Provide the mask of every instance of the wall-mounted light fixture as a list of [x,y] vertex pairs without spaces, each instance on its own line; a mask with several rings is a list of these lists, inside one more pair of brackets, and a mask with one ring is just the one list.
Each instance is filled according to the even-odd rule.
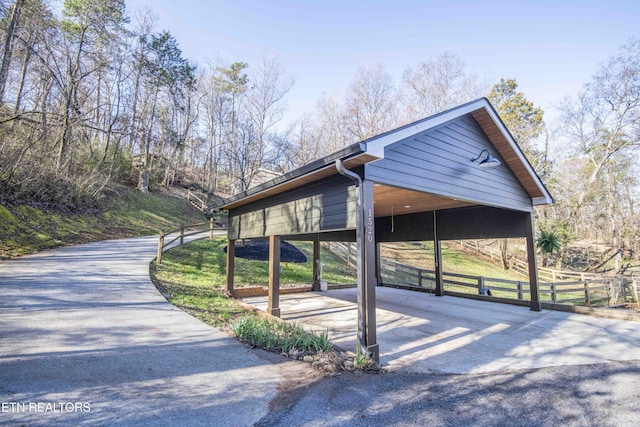
[[478,156],[478,157],[471,159],[471,162],[475,162],[479,160],[485,154],[484,159],[479,161],[479,167],[484,168],[493,168],[501,165],[501,162],[497,158],[493,157],[487,149],[483,149]]

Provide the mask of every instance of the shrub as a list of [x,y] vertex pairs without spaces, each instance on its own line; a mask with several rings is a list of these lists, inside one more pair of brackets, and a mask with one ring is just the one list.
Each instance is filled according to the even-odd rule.
[[332,346],[328,339],[328,333],[324,331],[318,335],[312,332],[307,332],[300,326],[276,320],[272,320],[255,316],[245,316],[232,323],[231,328],[234,334],[238,339],[255,347],[262,348],[266,350],[284,353],[297,352],[302,356],[315,354],[321,351],[325,352],[330,350]]

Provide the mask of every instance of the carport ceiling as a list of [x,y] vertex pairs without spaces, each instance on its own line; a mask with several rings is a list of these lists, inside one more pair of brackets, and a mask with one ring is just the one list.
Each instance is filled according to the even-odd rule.
[[429,211],[449,209],[474,205],[468,202],[443,197],[416,191],[378,184],[374,184],[374,217],[384,217]]

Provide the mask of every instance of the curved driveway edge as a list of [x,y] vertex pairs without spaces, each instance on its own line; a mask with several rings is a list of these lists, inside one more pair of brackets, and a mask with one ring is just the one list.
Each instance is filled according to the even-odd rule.
[[226,334],[197,320],[167,302],[149,280],[148,263],[155,255],[157,238],[151,237],[100,242],[48,251],[0,263],[0,424],[7,425],[206,425],[229,426],[250,425],[266,415],[282,376],[272,360],[262,359],[259,352],[251,351]]

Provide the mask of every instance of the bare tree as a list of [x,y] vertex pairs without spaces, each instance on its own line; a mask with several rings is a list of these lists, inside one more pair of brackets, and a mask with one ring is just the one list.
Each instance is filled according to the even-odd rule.
[[[264,56],[255,71],[251,72],[251,88],[246,93],[245,104],[246,108],[245,113],[248,119],[245,126],[250,123],[250,127],[243,132],[243,144],[247,144],[252,148],[247,151],[246,147],[238,147],[240,151],[244,152],[251,158],[241,176],[243,187],[250,184],[258,170],[263,167],[273,167],[278,155],[276,126],[282,119],[285,107],[284,98],[294,84],[293,78],[286,76],[276,57],[270,57]],[[246,137],[253,134],[253,138]]]
[[222,77],[218,63],[211,62],[200,76],[200,92],[202,95],[198,108],[202,110],[202,127],[204,134],[202,136],[206,144],[205,158],[203,164],[205,169],[203,178],[207,188],[211,191],[218,191],[220,182],[221,166],[220,161],[222,145],[224,140],[225,126],[228,116],[228,100],[227,95],[220,84]]
[[317,103],[317,114],[315,128],[314,132],[319,149],[317,151],[323,155],[333,152],[346,146],[354,141],[353,135],[349,132],[347,123],[342,107],[333,96],[326,96]]
[[250,79],[252,83],[251,90],[247,92],[247,111],[254,123],[258,136],[259,143],[262,145],[267,145],[267,135],[282,118],[285,106],[283,102],[284,98],[294,84],[294,80],[290,77],[285,76],[281,66],[276,57],[267,57],[263,57],[257,70],[251,74]]
[[561,119],[564,125],[565,135],[575,148],[575,164],[579,165],[576,171],[575,185],[571,189],[571,193],[567,198],[567,213],[569,222],[578,236],[594,223],[587,218],[604,217],[609,225],[608,239],[616,247],[620,244],[621,223],[615,209],[620,203],[621,190],[631,186],[630,181],[636,178],[630,175],[633,169],[628,167],[630,159],[635,158],[640,147],[640,41],[632,39],[620,49],[619,53],[613,57],[597,71],[592,81],[576,99],[568,99],[563,103]]
[[66,2],[63,9],[64,18],[61,22],[61,27],[66,36],[65,41],[66,54],[64,72],[58,77],[64,96],[62,111],[62,131],[56,161],[56,169],[60,172],[64,164],[68,164],[68,152],[73,140],[72,135],[72,130],[83,114],[82,107],[83,98],[78,92],[81,85],[89,76],[106,66],[104,59],[100,57],[100,47],[108,49],[108,42],[114,38],[122,29],[127,20],[124,12],[125,6],[123,0],[100,0],[94,1],[80,0],[75,2]]
[[305,114],[288,127],[286,132],[278,137],[276,141],[276,155],[274,162],[277,171],[284,173],[294,169],[319,158],[322,157],[322,147],[315,131],[312,118],[309,114]]
[[391,129],[396,123],[394,115],[395,111],[396,99],[392,78],[385,70],[382,64],[377,64],[371,67],[360,67],[352,80],[346,97],[344,113],[349,132],[358,140],[363,140]]
[[488,92],[487,85],[483,84],[477,76],[467,74],[464,69],[465,65],[461,58],[450,52],[444,52],[434,60],[419,63],[415,66],[410,66],[405,69],[402,79],[402,99],[405,112],[405,120],[410,122],[441,112],[447,109],[472,100],[484,95]]
[[217,83],[220,91],[224,93],[228,107],[228,114],[225,125],[223,128],[225,142],[223,152],[225,159],[227,171],[232,180],[232,184],[236,184],[235,190],[241,189],[243,184],[242,173],[244,163],[239,160],[243,157],[244,148],[242,144],[247,144],[251,136],[255,134],[253,130],[244,132],[241,138],[240,133],[240,123],[249,124],[247,121],[243,121],[242,115],[244,111],[243,106],[244,99],[245,94],[249,87],[249,79],[245,70],[249,65],[243,62],[236,62],[231,64],[228,68],[219,67],[220,77]]
[[3,104],[5,90],[9,69],[13,54],[13,43],[16,38],[16,34],[21,13],[26,1],[27,0],[16,0],[13,5],[10,12],[10,16],[4,36],[2,60],[0,64],[0,105]]
[[143,135],[142,124],[145,122],[140,111],[142,101],[144,98],[143,90],[144,86],[146,57],[147,57],[149,48],[148,43],[151,37],[156,20],[149,9],[144,9],[137,12],[135,16],[136,27],[132,32],[134,44],[131,47],[129,66],[131,70],[130,77],[132,80],[130,83],[130,113],[128,127],[128,150],[133,153],[135,146],[139,139],[144,139]]

